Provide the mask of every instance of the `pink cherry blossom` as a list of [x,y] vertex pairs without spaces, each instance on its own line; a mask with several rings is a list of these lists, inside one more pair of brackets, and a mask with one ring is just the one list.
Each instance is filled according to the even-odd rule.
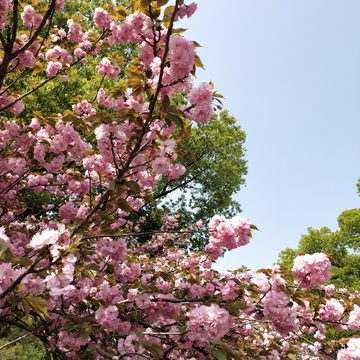
[[51,229],[46,229],[39,234],[34,235],[30,243],[29,244],[30,247],[36,250],[41,248],[46,245],[50,245],[55,243],[59,240],[60,235],[59,231]]

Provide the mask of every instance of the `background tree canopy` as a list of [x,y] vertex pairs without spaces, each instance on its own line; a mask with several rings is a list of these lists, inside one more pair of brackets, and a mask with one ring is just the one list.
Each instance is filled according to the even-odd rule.
[[332,264],[331,270],[332,274],[330,282],[341,288],[347,287],[356,290],[360,290],[360,209],[352,209],[343,211],[338,218],[339,230],[332,232],[328,227],[323,227],[317,230],[308,227],[308,234],[302,235],[297,249],[287,248],[279,253],[279,263],[291,269],[293,265],[293,261],[296,256],[300,254],[312,254],[318,252],[322,252],[329,253],[334,258],[336,262]]

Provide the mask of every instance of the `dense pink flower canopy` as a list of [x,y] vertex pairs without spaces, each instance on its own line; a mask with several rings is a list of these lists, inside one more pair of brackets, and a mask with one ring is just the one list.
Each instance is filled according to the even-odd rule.
[[[11,26],[10,37],[0,32],[1,47],[0,52],[0,110],[3,115],[0,126],[0,323],[20,327],[38,338],[53,355],[60,359],[237,359],[287,359],[296,356],[306,359],[360,359],[359,339],[354,337],[338,343],[327,338],[328,329],[360,331],[360,296],[329,285],[331,258],[321,252],[296,257],[292,272],[277,265],[259,270],[256,280],[246,267],[220,274],[212,268],[213,262],[226,251],[247,245],[257,228],[238,214],[229,219],[222,215],[215,215],[208,224],[201,220],[185,229],[180,228],[179,215],[163,215],[161,229],[143,232],[150,221],[138,211],[154,200],[152,193],[162,178],[172,181],[186,175],[186,162],[197,162],[196,155],[185,148],[183,142],[191,133],[191,126],[201,127],[211,119],[221,96],[214,91],[212,82],[193,85],[193,76],[202,64],[197,52],[198,43],[186,39],[181,28],[174,28],[177,21],[196,12],[198,5],[175,1],[133,1],[130,8],[112,6],[95,9],[93,18],[96,28],[88,30],[75,18],[67,20],[65,29],[52,24],[53,14],[64,7],[65,1],[53,0],[31,4],[1,0],[0,5],[0,30]],[[49,114],[45,111],[25,112],[29,95],[16,90],[16,81],[30,73],[39,88],[51,81],[70,82],[73,68],[90,66],[95,61],[97,65],[90,69],[102,79],[92,99],[77,97],[62,114]],[[139,56],[126,65],[114,61],[112,45],[135,43],[139,48]],[[200,233],[209,235],[204,251],[189,251],[189,242]],[[45,198],[35,213],[24,199],[28,194]],[[110,80],[117,85],[110,90],[102,83]],[[19,21],[14,21],[13,14],[19,14]]]

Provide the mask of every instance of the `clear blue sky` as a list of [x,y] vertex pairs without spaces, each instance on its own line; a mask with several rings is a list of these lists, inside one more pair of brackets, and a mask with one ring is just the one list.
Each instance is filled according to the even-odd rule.
[[306,233],[308,227],[318,228],[325,226],[337,230],[337,218],[343,210],[360,207],[360,199],[356,192],[356,184],[359,177],[360,153],[359,145],[360,120],[360,1],[340,0],[281,0],[225,0],[219,1],[199,0],[198,10],[191,19],[179,23],[180,27],[189,28],[184,36],[205,46],[197,51],[207,71],[198,71],[198,81],[213,81],[217,90],[225,96],[224,106],[238,121],[247,135],[246,145],[249,174],[246,179],[246,185],[235,197],[241,204],[243,211],[241,215],[247,218],[262,231],[255,233],[251,244],[228,253],[225,258],[218,261],[217,269],[235,269],[244,264],[253,270],[270,265],[276,261],[278,253],[287,247],[296,247],[301,235]]

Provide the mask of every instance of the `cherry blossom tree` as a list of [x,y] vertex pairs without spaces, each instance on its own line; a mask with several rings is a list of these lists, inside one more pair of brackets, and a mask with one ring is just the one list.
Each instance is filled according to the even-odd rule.
[[[17,0],[2,0],[0,8],[1,48],[0,83],[0,110],[2,114],[0,125],[0,323],[21,328],[40,340],[54,359],[291,359],[298,357],[309,359],[360,359],[360,339],[356,336],[337,342],[326,339],[327,328],[360,331],[360,299],[358,293],[350,294],[325,283],[330,279],[330,257],[321,253],[296,257],[292,272],[277,266],[259,270],[256,280],[246,268],[220,274],[211,267],[225,249],[232,250],[249,242],[256,227],[240,216],[228,219],[221,215],[214,216],[206,227],[202,221],[179,231],[177,217],[164,214],[162,229],[145,234],[139,228],[147,219],[141,216],[137,222],[130,221],[130,214],[153,200],[152,191],[161,178],[176,179],[186,171],[179,159],[197,160],[182,142],[191,134],[191,126],[206,123],[213,114],[221,97],[210,82],[193,87],[192,78],[202,63],[196,51],[198,44],[183,37],[184,29],[174,26],[184,17],[193,15],[198,6],[177,0],[170,6],[167,0],[134,0],[130,8],[111,6],[96,9],[93,18],[96,28],[88,30],[71,18],[64,29],[53,24],[54,13],[64,7],[64,1],[21,3]],[[31,94],[56,78],[66,81],[78,63],[85,63],[101,49],[109,49],[109,55],[100,60],[95,70],[104,78],[119,79],[119,84],[107,90],[100,84],[95,98],[83,99],[74,98],[72,110],[61,113],[34,112],[31,117],[21,115]],[[41,191],[58,196],[57,204],[44,204],[42,214],[26,214],[24,195]],[[114,59],[110,48],[119,43],[136,43],[140,47],[139,56],[123,69]],[[184,252],[187,242],[197,233],[207,233],[209,239],[204,252]],[[37,79],[29,82],[27,92],[16,91],[16,84],[30,74]],[[176,106],[171,100],[177,92],[187,98],[187,104]],[[137,238],[149,234],[149,241],[140,244]]]

